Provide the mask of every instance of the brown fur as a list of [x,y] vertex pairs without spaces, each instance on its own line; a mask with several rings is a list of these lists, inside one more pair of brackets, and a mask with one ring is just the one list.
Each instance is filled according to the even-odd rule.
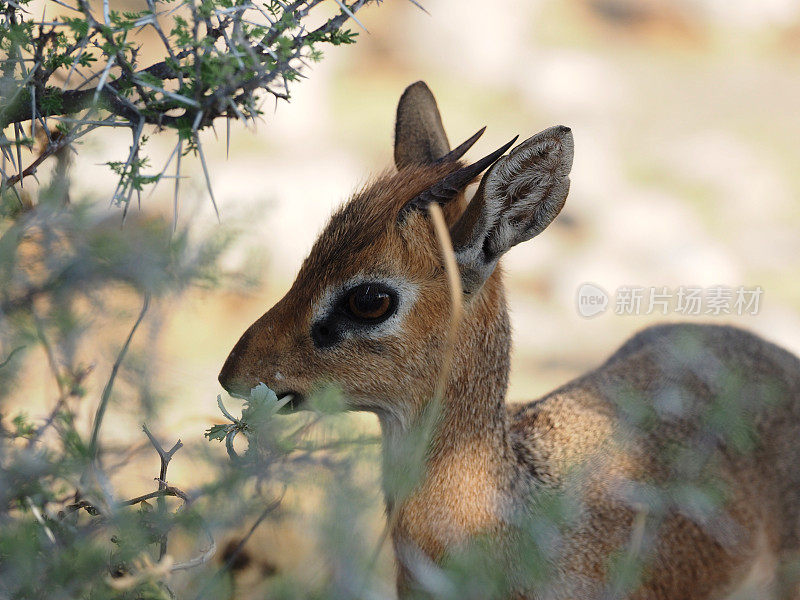
[[[601,598],[606,589],[609,557],[632,544],[638,507],[629,497],[631,484],[667,484],[679,475],[668,451],[678,448],[696,449],[706,461],[697,474],[722,483],[726,510],[705,519],[672,509],[665,513],[652,544],[641,549],[650,559],[644,580],[628,597],[643,600],[709,600],[724,597],[761,568],[768,580],[776,563],[800,549],[800,360],[750,333],[729,327],[681,324],[650,328],[636,335],[597,369],[538,400],[522,406],[505,406],[511,336],[500,267],[466,299],[454,358],[423,479],[406,498],[387,496],[387,504],[396,514],[391,535],[398,560],[400,596],[411,594],[420,565],[439,562],[478,535],[490,536],[496,556],[511,562],[519,533],[512,516],[537,516],[537,500],[542,494],[571,492],[580,499],[579,513],[551,558],[556,582],[544,590],[511,585],[516,598]],[[381,422],[386,463],[396,462],[404,442],[432,396],[447,338],[449,304],[447,280],[429,219],[414,212],[401,225],[395,220],[400,208],[459,165],[404,165],[397,173],[381,175],[331,218],[286,296],[247,330],[230,355],[219,377],[226,389],[243,394],[262,381],[278,392],[309,394],[319,382],[332,381],[341,386],[353,409],[375,411]],[[399,332],[377,339],[353,337],[329,349],[316,349],[309,334],[313,309],[325,290],[358,275],[399,277],[417,285],[418,295]],[[709,437],[700,424],[702,415],[721,402],[740,408],[757,433],[751,452],[733,448],[722,431]],[[444,207],[449,226],[454,227],[467,204],[463,194]],[[657,411],[660,402],[680,398],[680,412]],[[638,411],[652,415],[643,425],[630,416]],[[798,598],[797,591],[783,589],[781,598]]]
[[449,145],[435,99],[426,84],[420,81],[407,87],[399,103],[395,128],[395,162],[399,169],[409,166],[429,164],[440,158],[449,151]]

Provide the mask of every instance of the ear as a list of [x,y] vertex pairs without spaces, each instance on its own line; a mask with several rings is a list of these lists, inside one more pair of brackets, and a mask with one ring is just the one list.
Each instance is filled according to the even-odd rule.
[[448,153],[450,149],[448,140],[443,127],[441,117],[433,94],[423,81],[419,81],[406,88],[399,101],[396,118],[394,155],[396,167],[400,169],[407,166],[431,164]]
[[569,189],[569,174],[573,159],[574,144],[571,130],[563,125],[546,130],[521,143],[506,156],[499,159],[484,176],[478,190],[467,208],[451,230],[453,245],[465,292],[476,292],[491,274],[500,257],[513,246],[536,236],[552,222],[564,205]]

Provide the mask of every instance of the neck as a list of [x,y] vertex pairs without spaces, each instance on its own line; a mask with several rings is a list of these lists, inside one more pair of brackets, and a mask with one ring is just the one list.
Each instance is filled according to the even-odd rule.
[[[482,290],[481,297],[474,299],[462,324],[458,348],[441,404],[427,413],[436,412],[425,434],[426,415],[417,420],[418,427],[407,426],[390,417],[382,416],[385,491],[395,546],[406,544],[417,548],[434,561],[448,548],[479,532],[495,529],[499,526],[504,494],[508,487],[514,464],[508,434],[505,400],[509,368],[510,333],[503,289],[498,278]],[[396,473],[402,473],[408,481],[395,483]],[[414,461],[418,467],[417,476],[406,475],[413,472]]]

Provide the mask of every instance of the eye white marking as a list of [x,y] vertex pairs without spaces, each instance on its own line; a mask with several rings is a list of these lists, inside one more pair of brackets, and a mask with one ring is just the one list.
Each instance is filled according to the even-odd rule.
[[274,375],[274,379],[277,381],[281,381],[284,379],[284,375],[281,372],[277,371],[276,371]]
[[397,295],[397,309],[393,315],[381,323],[372,326],[349,330],[344,333],[346,338],[357,337],[374,339],[398,333],[404,319],[417,299],[418,285],[403,278],[364,274],[360,274],[347,281],[325,290],[317,302],[312,302],[312,317],[311,322],[315,323],[328,315],[333,311],[335,303],[340,300],[342,296],[346,291],[364,283],[374,283],[381,284],[394,290]]

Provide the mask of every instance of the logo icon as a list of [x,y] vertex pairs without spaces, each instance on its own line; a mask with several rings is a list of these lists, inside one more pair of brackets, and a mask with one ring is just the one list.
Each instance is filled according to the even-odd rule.
[[603,313],[607,310],[609,302],[609,296],[607,292],[597,285],[590,283],[582,283],[578,289],[577,296],[577,310],[580,315],[586,318],[591,318]]

